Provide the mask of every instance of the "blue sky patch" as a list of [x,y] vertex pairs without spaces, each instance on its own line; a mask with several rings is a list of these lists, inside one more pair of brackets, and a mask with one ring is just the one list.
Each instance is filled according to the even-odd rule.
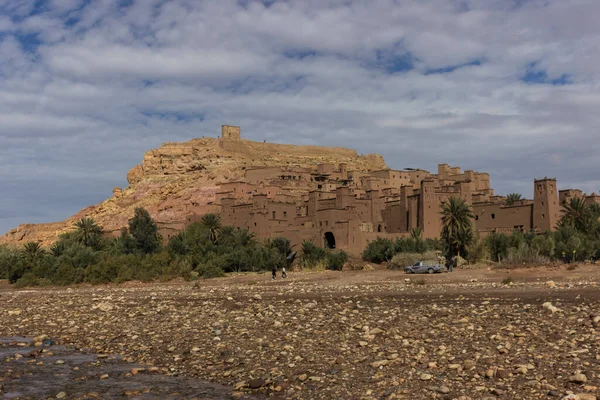
[[403,72],[407,72],[414,69],[414,59],[411,53],[407,52],[400,54],[394,54],[393,52],[386,50],[376,50],[376,63],[378,67],[382,69],[391,74],[396,73]]
[[529,63],[525,75],[521,77],[521,81],[528,83],[535,84],[549,84],[557,86],[566,85],[572,83],[569,74],[563,74],[557,78],[550,79],[546,71],[547,70],[539,69],[537,67],[537,63]]

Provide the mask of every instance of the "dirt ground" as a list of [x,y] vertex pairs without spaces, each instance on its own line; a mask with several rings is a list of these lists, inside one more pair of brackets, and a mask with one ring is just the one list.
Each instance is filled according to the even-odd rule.
[[[63,346],[96,355],[93,361],[100,366],[116,357],[159,373],[162,379],[201,379],[227,386],[233,399],[250,394],[280,399],[560,399],[571,393],[582,399],[596,399],[600,381],[600,264],[569,267],[564,265],[506,270],[480,269],[429,275],[411,275],[379,268],[371,271],[319,272],[290,272],[287,279],[271,280],[270,274],[239,274],[212,280],[150,284],[134,283],[116,285],[16,290],[0,283],[0,338],[46,336]],[[0,394],[6,394],[27,380],[14,371],[21,358],[3,354],[0,360]],[[75,383],[82,373],[70,371],[64,386],[54,387],[49,399],[63,392],[67,398],[83,398],[83,391]],[[144,393],[129,366],[105,373],[126,387],[129,382]],[[197,398],[224,398],[208,392]],[[29,352],[39,347],[28,342],[24,344]],[[85,387],[86,393],[94,390],[94,384]],[[130,398],[143,398],[131,390]]]

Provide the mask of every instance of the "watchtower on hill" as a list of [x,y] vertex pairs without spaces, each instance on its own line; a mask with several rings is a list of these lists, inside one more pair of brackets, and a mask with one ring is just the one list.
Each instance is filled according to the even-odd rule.
[[233,140],[237,140],[237,141],[241,140],[241,130],[239,126],[222,125],[222,132],[221,137],[222,139]]

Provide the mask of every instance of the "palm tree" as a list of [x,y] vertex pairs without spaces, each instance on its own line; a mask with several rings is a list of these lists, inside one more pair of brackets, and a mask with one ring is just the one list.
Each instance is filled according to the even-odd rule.
[[598,203],[590,203],[588,206],[588,208],[594,220],[594,221],[598,221],[598,220],[600,217],[600,204]]
[[458,255],[472,242],[473,238],[472,220],[474,217],[470,206],[462,198],[454,197],[446,201],[442,202],[442,222],[443,226],[441,235],[449,250],[449,256],[453,256]]
[[220,217],[216,214],[209,213],[203,216],[201,220],[201,224],[208,229],[209,239],[213,244],[216,244],[219,235],[222,228]]
[[559,226],[570,226],[574,228],[578,231],[586,234],[591,232],[594,224],[594,211],[586,204],[584,199],[580,197],[573,197],[563,203],[563,209],[561,210],[563,214],[559,222]]
[[41,246],[41,244],[37,242],[29,242],[24,245],[21,254],[23,259],[29,263],[33,263],[43,256],[46,252]]
[[235,234],[234,233],[235,237],[237,243],[242,246],[245,247],[254,243],[255,242],[254,238],[255,234],[249,232],[248,228],[244,228],[242,229],[236,229]]
[[54,257],[59,257],[63,254],[66,249],[66,247],[64,243],[60,241],[56,241],[50,248],[50,251]]
[[516,202],[522,199],[522,195],[518,193],[511,193],[507,195],[505,201],[505,205],[510,206],[514,205]]
[[93,247],[99,244],[99,239],[103,232],[103,229],[91,218],[85,217],[75,222],[75,226],[77,227],[76,236],[77,241],[87,247]]

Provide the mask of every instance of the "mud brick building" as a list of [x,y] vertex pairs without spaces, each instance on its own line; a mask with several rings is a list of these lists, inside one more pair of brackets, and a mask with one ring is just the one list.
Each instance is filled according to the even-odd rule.
[[[309,240],[320,246],[345,250],[352,254],[359,255],[368,243],[378,237],[393,238],[410,235],[412,228],[420,228],[424,238],[438,238],[442,229],[441,214],[442,203],[452,197],[462,197],[473,208],[475,229],[482,236],[495,232],[511,232],[515,230],[544,232],[554,230],[559,219],[562,201],[574,196],[584,196],[581,191],[568,189],[558,192],[556,179],[543,178],[534,180],[534,200],[523,199],[511,205],[506,205],[506,197],[496,195],[491,187],[489,174],[466,170],[440,163],[436,174],[421,169],[358,171],[349,170],[346,164],[319,163],[313,168],[290,165],[283,167],[246,167],[243,179],[221,185],[213,204],[218,208],[224,224],[249,229],[259,239],[277,236],[287,237],[294,245]],[[225,144],[242,140],[239,127],[223,126],[221,139]],[[586,196],[586,201],[600,202],[600,195]],[[188,221],[198,221],[202,215],[190,215]]]

